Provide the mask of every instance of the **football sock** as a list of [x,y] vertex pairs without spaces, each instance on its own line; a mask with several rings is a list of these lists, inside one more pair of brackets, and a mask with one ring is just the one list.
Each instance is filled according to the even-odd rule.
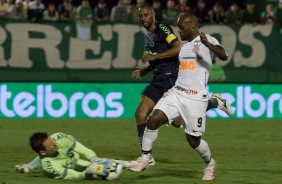
[[141,124],[137,124],[138,137],[139,143],[142,147],[142,141],[144,133],[144,131],[146,127],[146,122],[145,122]]
[[211,160],[211,153],[208,145],[207,142],[202,139],[201,140],[200,145],[194,150],[199,153],[199,154],[206,164],[210,162],[209,161]]
[[144,134],[142,144],[142,152],[143,154],[147,154],[147,155],[151,153],[152,147],[152,146],[154,142],[157,138],[158,134],[158,130],[150,130],[146,128],[144,132]]
[[212,108],[217,108],[218,104],[218,102],[216,98],[210,98],[208,101],[208,105],[206,111],[210,110]]

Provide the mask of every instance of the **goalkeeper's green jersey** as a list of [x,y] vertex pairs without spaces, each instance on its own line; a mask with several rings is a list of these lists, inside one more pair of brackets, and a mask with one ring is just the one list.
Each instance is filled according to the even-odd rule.
[[94,151],[86,147],[77,141],[75,139],[73,136],[59,132],[51,135],[50,137],[55,141],[57,146],[58,146],[58,150],[59,154],[55,157],[45,157],[41,158],[41,164],[45,175],[51,178],[56,179],[87,179],[88,177],[84,170],[85,170],[87,166],[91,164],[91,160],[97,157]]

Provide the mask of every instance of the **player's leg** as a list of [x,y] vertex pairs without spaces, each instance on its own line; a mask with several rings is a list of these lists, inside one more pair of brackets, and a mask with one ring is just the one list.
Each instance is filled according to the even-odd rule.
[[152,153],[152,146],[158,135],[158,129],[161,125],[166,124],[169,120],[170,119],[171,120],[177,116],[179,116],[178,110],[177,109],[174,105],[177,99],[175,98],[174,94],[171,90],[166,93],[163,96],[157,104],[154,109],[153,113],[149,118],[147,122],[147,128],[145,129],[142,144],[142,156],[138,159],[136,164],[131,168],[132,171],[137,172],[143,171],[149,167],[149,161],[153,158]]
[[223,111],[229,116],[233,115],[232,114],[232,110],[228,102],[222,98],[221,94],[217,92],[215,93],[213,93],[213,94],[209,100],[209,105],[208,103],[207,111],[211,108],[217,108]]
[[[232,110],[230,106],[227,101],[222,98],[220,93],[216,93],[218,92],[214,93],[208,101],[208,105],[206,109],[206,111],[210,110],[212,108],[218,108],[223,111],[228,115],[231,116],[232,114]],[[174,118],[173,122],[171,123],[174,127],[179,128],[180,128],[183,122],[183,120],[180,115],[179,117]]]
[[139,105],[135,113],[135,117],[137,125],[138,137],[140,145],[142,145],[142,140],[145,128],[146,128],[146,124],[148,116],[150,115],[156,103],[150,98],[144,95],[142,95],[141,98]]
[[201,136],[198,137],[187,134],[186,133],[186,137],[187,141],[192,148],[196,151],[203,160],[205,164],[204,175],[202,179],[205,180],[213,180],[215,176],[216,163],[214,159],[211,156],[211,152],[207,142],[205,140],[201,139]]
[[153,108],[158,101],[162,98],[163,94],[169,90],[174,84],[177,78],[178,77],[171,77],[173,78],[168,78],[163,80],[157,81],[153,81],[146,87],[142,93],[141,101],[136,111],[135,116],[137,125],[138,137],[141,146],[143,134],[146,126],[146,122],[149,115],[152,112]]
[[147,169],[149,167],[150,161],[151,160],[153,159],[152,152],[152,147],[154,142],[157,138],[158,134],[158,128],[162,125],[168,122],[168,120],[165,114],[161,110],[157,109],[153,112],[152,116],[150,116],[147,122],[147,126],[144,132],[142,143],[142,156],[138,158],[137,163],[133,165],[130,169],[132,171],[136,172],[140,172]]
[[147,126],[144,132],[144,135],[142,143],[142,153],[148,157],[150,157],[152,152],[152,145],[153,143],[156,139],[158,134],[158,130],[160,126],[167,123],[168,121],[168,119],[166,115],[162,110],[157,109],[153,112],[152,116],[149,117],[147,124]]
[[[180,109],[180,113],[182,118],[184,122],[183,127],[184,125],[186,135],[186,139],[189,145],[197,152],[204,162],[206,164],[204,172],[203,180],[213,180],[214,178],[215,172],[215,168],[216,164],[214,160],[211,156],[211,152],[207,142],[200,138],[205,131],[206,118],[205,113],[207,102],[194,100],[192,99],[185,99],[181,101],[183,102],[183,108]],[[190,105],[185,105],[185,104],[189,104]]]
[[206,111],[207,111],[213,108],[217,108],[218,104],[218,100],[216,98],[212,97],[208,100],[208,105]]
[[[144,90],[142,94],[141,100],[139,105],[136,111],[135,116],[137,125],[138,137],[141,148],[142,148],[142,141],[144,133],[145,127],[146,129],[146,124],[148,117],[151,113],[154,107],[158,100],[162,97],[163,93],[161,84],[163,84],[164,83],[159,84],[159,82],[152,81]],[[153,157],[150,161],[150,166],[152,166],[156,164],[154,159]],[[140,159],[139,157],[137,160]]]
[[208,101],[208,105],[206,111],[210,110],[212,108],[217,108],[223,111],[229,116],[233,115],[232,114],[232,110],[230,106],[227,101],[223,99],[220,93],[216,92],[217,93],[214,93]]

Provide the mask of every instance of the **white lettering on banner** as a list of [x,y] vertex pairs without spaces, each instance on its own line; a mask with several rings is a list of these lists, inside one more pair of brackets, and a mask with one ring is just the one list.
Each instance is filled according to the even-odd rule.
[[77,92],[75,93],[70,97],[69,106],[69,117],[74,118],[76,117],[76,113],[77,101],[82,99],[84,95],[85,94],[81,92]]
[[35,106],[30,105],[34,102],[35,98],[31,93],[25,92],[21,92],[14,98],[13,103],[13,108],[16,114],[20,116],[21,117],[28,117],[32,115],[36,110]]
[[273,94],[268,98],[267,105],[267,117],[269,118],[273,117],[274,106],[274,102],[277,101],[278,101],[279,107],[280,112],[282,113],[282,100],[281,100],[279,105],[279,101],[281,97],[281,95],[276,93],[274,94]]
[[[222,93],[222,97],[227,100],[227,101],[231,106],[235,117],[240,118],[248,117],[257,118],[264,116],[268,118],[272,118],[274,117],[274,113],[275,111],[279,111],[279,112],[282,117],[282,94],[280,93],[273,93],[267,98],[266,98],[261,94],[258,92],[252,92],[252,90],[251,86],[238,86],[236,90],[236,101],[235,98],[232,94],[228,93]],[[227,117],[226,113],[225,113],[218,109],[212,110],[214,109],[212,109],[207,112],[207,116],[210,117]],[[209,93],[210,97],[212,93]]]
[[101,69],[110,69],[111,67],[116,68],[133,68],[136,64],[137,60],[133,58],[134,38],[136,32],[140,31],[140,26],[134,25],[125,25],[128,27],[124,30],[124,25],[118,24],[112,27],[109,25],[102,26],[98,26],[98,31],[106,41],[110,41],[113,37],[113,29],[117,33],[118,37],[117,48],[117,57],[113,60],[113,55],[111,51],[104,51],[103,55],[98,59],[84,59],[86,58],[85,54],[87,50],[92,50],[95,55],[101,54],[102,44],[101,37],[96,41],[90,41],[80,40],[75,38],[71,38],[70,51],[70,56],[69,60],[66,65],[69,68],[92,69],[90,68]]
[[[126,24],[102,25],[98,26],[99,35],[98,40],[85,41],[74,38],[69,38],[69,45],[62,49],[57,47],[62,43],[63,33],[55,27],[51,25],[34,24],[24,23],[7,23],[6,28],[11,34],[11,49],[1,47],[0,52],[0,66],[4,67],[8,66],[20,68],[32,68],[35,62],[41,62],[45,61],[48,67],[52,69],[68,68],[73,69],[103,69],[108,70],[113,68],[120,69],[132,69],[141,60],[137,60],[133,54],[136,44],[144,44],[142,43],[135,43],[137,33],[141,33],[145,31],[141,26]],[[227,26],[218,26],[208,25],[200,28],[200,30],[209,34],[217,34],[221,37],[220,42],[226,49],[230,57],[227,62],[216,62],[220,65],[225,66],[233,59],[235,68],[244,66],[253,68],[262,66],[266,60],[266,49],[264,43],[260,40],[256,38],[256,34],[266,37],[270,35],[273,28],[269,25],[259,25],[255,26],[249,25],[243,25],[240,29],[237,36],[233,29]],[[40,61],[31,61],[29,56],[30,50],[34,48],[44,50],[44,54],[40,55]],[[240,50],[236,50],[236,46],[239,42],[249,47],[251,51],[250,55],[246,55],[246,53]],[[0,44],[3,44],[7,39],[7,32],[2,28],[0,28]],[[109,50],[103,50],[103,41],[109,42],[113,42],[113,47]],[[31,38],[29,34],[31,32],[43,34],[45,38]],[[90,59],[86,59],[86,52],[92,52],[95,57]],[[67,52],[67,61],[62,61],[61,57],[66,54],[61,52]],[[177,27],[172,27],[177,37]],[[6,62],[5,57],[6,52],[10,57]],[[117,41],[114,40],[114,34],[117,35]],[[113,59],[115,50],[118,51]]]
[[[104,101],[102,96],[97,93],[93,92],[86,94],[82,101],[82,108],[85,114],[89,116],[90,117],[104,117],[105,107]],[[97,102],[98,104],[96,109],[91,109],[89,106],[89,102],[90,104],[91,100],[93,100]]]
[[43,117],[44,115],[44,94],[45,96],[44,91],[44,85],[39,85],[37,88],[37,117]]
[[[7,89],[7,85],[0,85],[0,113],[5,117],[30,117],[35,116],[39,118],[46,117],[51,117],[58,118],[63,116],[73,118],[77,117],[77,111],[81,111],[88,117],[95,117],[108,118],[119,117],[123,115],[124,111],[123,105],[120,101],[122,98],[122,92],[110,92],[104,97],[100,94],[96,92],[82,93],[84,92],[76,92],[70,95],[69,99],[63,92],[54,91],[52,85],[38,85],[36,91],[37,94],[33,94],[30,92],[24,91],[14,94]],[[91,102],[97,103],[97,107],[96,105],[95,108],[91,107]],[[10,105],[12,109],[9,109]]]
[[117,32],[118,34],[117,58],[116,58],[112,61],[114,69],[115,68],[134,68],[132,67],[136,66],[136,59],[133,58],[134,40],[135,40],[134,37],[136,33],[136,32],[140,31],[140,26],[134,25],[126,25],[126,29],[123,24],[118,24],[113,26],[113,30]]
[[109,117],[118,117],[122,115],[124,111],[124,109],[123,105],[119,102],[118,102],[114,100],[121,99],[122,99],[122,93],[118,92],[113,92],[109,94],[108,94],[106,99],[106,103],[107,103],[109,107],[113,108],[115,110],[111,110],[107,111],[107,112],[106,116]]
[[[68,101],[64,94],[63,94],[59,92],[52,92],[52,87],[51,85],[47,85],[46,87],[45,85],[45,108],[48,114],[53,117],[60,117],[64,115],[67,112],[68,108]],[[60,102],[61,105],[60,106],[58,109],[54,109],[53,106],[54,101],[56,101]]]
[[[265,100],[263,96],[257,93],[251,93],[251,88],[249,87],[245,87],[244,92],[245,102],[244,106],[245,106],[246,113],[255,118],[259,117],[263,115],[265,110],[266,110],[266,104]],[[259,106],[257,110],[253,109],[251,105],[251,104],[257,101]]]
[[[97,92],[92,91],[86,92],[76,90],[76,88],[72,88],[73,92],[65,91],[65,88],[59,87],[54,88],[51,84],[46,85],[40,84],[35,86],[33,90],[28,86],[28,91],[13,87],[13,90],[8,90],[9,86],[14,86],[9,84],[2,84],[0,87],[0,117],[6,117],[10,118],[17,117],[31,117],[46,118],[50,117],[57,118],[63,117],[66,118],[87,117],[112,118],[123,117],[125,113],[129,113],[129,111],[125,112],[124,105],[129,105],[121,102],[123,98],[123,92],[110,92],[103,95]],[[250,86],[238,85],[230,89],[231,92],[223,92],[222,94],[223,98],[227,100],[231,106],[234,113],[231,117],[246,118],[282,118],[282,95],[281,90],[276,91],[271,89],[257,88]],[[217,109],[212,109],[207,112],[208,117],[228,117],[225,113]],[[132,117],[135,115],[132,112]]]
[[240,86],[240,87],[237,88],[237,116],[238,118],[242,118],[244,115],[244,105],[243,107],[244,103],[243,89],[244,88]]
[[[5,57],[4,52],[5,54],[3,47],[0,48],[0,66],[4,66],[3,67],[7,66],[7,60],[6,62]],[[7,38],[7,34],[3,28],[1,26],[0,28],[0,44],[2,47],[2,45]]]
[[[65,66],[64,62],[60,58],[60,52],[57,46],[61,43],[62,39],[62,33],[53,26],[49,25],[44,25],[36,24],[36,26],[33,24],[24,23],[22,24],[7,24],[6,29],[11,32],[12,41],[11,44],[11,57],[9,61],[9,65],[13,67],[31,68],[33,64],[31,60],[29,60],[29,49],[34,48],[38,48],[44,50],[46,61],[47,66],[50,68],[62,68]],[[29,32],[36,32],[44,34],[45,38],[34,38],[30,39]]]
[[266,49],[262,41],[259,40],[254,37],[255,32],[256,33],[260,33],[264,36],[269,36],[271,33],[272,29],[271,25],[259,25],[255,26],[251,25],[245,25],[243,26],[242,26],[239,32],[239,36],[238,37],[240,42],[252,48],[252,51],[250,56],[249,57],[245,57],[243,56],[241,51],[236,51],[234,54],[234,59],[233,57],[234,62],[234,66],[237,67],[245,66],[254,68],[262,66],[266,60]]
[[12,97],[12,93],[8,91],[7,90],[7,85],[1,85],[0,92],[0,96],[1,110],[2,114],[7,117],[13,117],[15,116],[15,112],[14,114],[13,110],[8,109],[8,104],[7,104],[8,102],[7,101]]
[[68,68],[87,69],[95,68],[98,69],[110,69],[111,65],[112,53],[108,51],[105,51],[101,57],[102,58],[94,59],[86,59],[86,51],[90,49],[93,53],[98,55],[101,51],[101,40],[99,37],[97,41],[78,40],[80,39],[75,38],[71,38],[70,41],[71,42],[70,47],[70,56],[69,61],[67,61],[66,65]]

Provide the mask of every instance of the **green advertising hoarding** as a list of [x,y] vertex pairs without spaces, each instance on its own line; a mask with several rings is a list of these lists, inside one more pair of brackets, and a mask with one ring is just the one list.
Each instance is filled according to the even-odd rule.
[[[146,85],[145,83],[0,83],[0,118],[134,118],[135,111],[140,99],[140,94]],[[250,85],[230,84],[213,84],[209,85],[209,96],[214,92],[221,92],[223,97],[231,104],[234,113],[230,118],[273,118],[282,119],[282,85],[260,85],[254,84]],[[207,112],[207,116],[211,118],[225,118],[228,116],[225,113],[217,109],[213,109]]]

